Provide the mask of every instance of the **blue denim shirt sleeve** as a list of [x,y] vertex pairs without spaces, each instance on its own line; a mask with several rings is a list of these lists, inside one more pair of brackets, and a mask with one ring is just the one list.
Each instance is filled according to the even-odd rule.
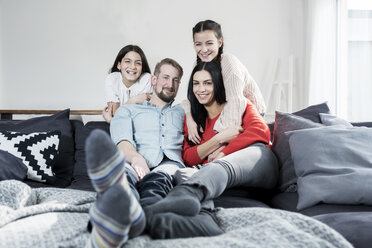
[[134,147],[136,150],[136,144],[133,139],[132,121],[132,117],[130,109],[125,106],[120,106],[117,110],[114,117],[111,122],[110,127],[110,131],[111,137],[113,141],[116,145],[120,142],[125,140],[130,142]]

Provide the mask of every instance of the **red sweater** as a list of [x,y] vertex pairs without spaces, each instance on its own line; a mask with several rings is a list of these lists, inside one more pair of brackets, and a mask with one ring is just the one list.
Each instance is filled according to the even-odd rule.
[[[261,116],[249,100],[245,111],[242,117],[242,128],[245,130],[240,134],[228,144],[221,151],[226,155],[230,154],[234,152],[242,149],[254,143],[259,142],[269,145],[270,139],[270,132],[269,128]],[[199,145],[191,146],[187,143],[188,131],[186,120],[185,123],[184,130],[185,134],[184,135],[183,158],[185,165],[190,166],[203,163],[207,163],[209,159],[205,158],[204,160],[200,159],[197,151],[197,147],[212,138],[216,134],[213,130],[214,125],[216,121],[219,117],[219,115],[213,119],[207,118],[206,122],[206,126],[203,134],[202,139]]]

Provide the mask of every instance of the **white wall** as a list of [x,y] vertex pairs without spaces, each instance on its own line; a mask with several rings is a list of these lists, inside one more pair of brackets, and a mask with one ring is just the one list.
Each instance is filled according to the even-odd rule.
[[[104,105],[103,83],[108,71],[119,49],[130,43],[140,45],[145,52],[152,70],[157,62],[164,57],[175,58],[184,68],[185,74],[177,100],[185,99],[188,78],[195,58],[192,43],[191,29],[198,21],[210,18],[221,24],[225,38],[225,51],[235,54],[246,66],[264,92],[267,90],[269,65],[277,57],[281,63],[277,79],[288,79],[288,55],[293,54],[296,58],[298,70],[296,77],[297,83],[302,80],[303,32],[302,1],[298,0],[202,0],[177,1],[167,0],[139,0],[135,1],[109,0],[0,0],[1,13],[0,26],[0,50],[1,54],[0,71],[0,108],[25,109],[57,109],[70,107],[72,109],[101,109]],[[294,109],[302,107],[301,97],[297,97],[302,86],[298,85],[295,89]]]
[[3,1],[0,0],[0,107],[5,105],[4,99],[3,94],[4,96],[3,81],[3,75],[2,68],[3,70],[2,62],[3,58],[2,43],[2,38],[1,38],[3,34],[2,33],[2,17],[3,17],[2,13],[2,9]]

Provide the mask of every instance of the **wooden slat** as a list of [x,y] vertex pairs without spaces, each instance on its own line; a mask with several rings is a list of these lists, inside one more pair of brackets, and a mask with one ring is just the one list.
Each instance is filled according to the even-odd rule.
[[[36,114],[55,114],[63,110],[4,110],[0,109],[0,114],[23,114],[27,115]],[[103,110],[70,110],[70,114],[73,115],[101,115],[102,111]]]

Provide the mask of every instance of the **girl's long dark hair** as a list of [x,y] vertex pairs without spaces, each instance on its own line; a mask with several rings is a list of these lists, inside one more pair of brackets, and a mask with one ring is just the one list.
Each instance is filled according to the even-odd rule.
[[142,64],[142,70],[141,75],[146,72],[151,74],[151,71],[146,57],[143,51],[139,46],[133,45],[127,45],[120,50],[115,60],[113,65],[109,71],[109,73],[115,72],[119,72],[119,69],[117,68],[118,64],[128,52],[133,51],[139,54],[141,58]]
[[[214,91],[214,98],[218,104],[222,104],[226,102],[226,96],[225,89],[222,76],[220,63],[214,60],[210,62],[201,62],[196,65],[193,70],[189,81],[188,88],[187,96],[190,103],[191,109],[191,114],[198,127],[198,132],[201,138],[202,134],[200,131],[200,127],[205,130],[206,121],[208,117],[208,113],[206,109],[203,104],[200,104],[195,95],[193,91],[193,78],[195,73],[199,71],[203,71],[204,70],[210,73],[212,78]],[[188,140],[189,145],[195,145],[194,143]]]
[[[223,38],[222,32],[221,25],[216,22],[212,20],[204,20],[206,21],[201,21],[196,24],[193,28],[192,30],[193,36],[193,40],[194,38],[195,33],[199,33],[208,30],[210,30],[214,32],[217,39]],[[223,41],[222,44],[220,48],[219,49],[217,57],[216,56],[215,60],[221,61],[221,56],[223,52],[223,43],[224,45]],[[197,55],[197,63],[201,62],[201,60]]]

